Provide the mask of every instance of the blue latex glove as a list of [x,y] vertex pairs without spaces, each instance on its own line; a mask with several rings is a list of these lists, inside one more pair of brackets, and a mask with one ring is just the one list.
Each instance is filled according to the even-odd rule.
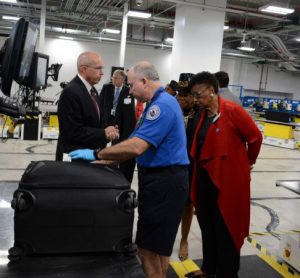
[[73,151],[68,154],[72,159],[73,160],[79,159],[91,161],[96,160],[95,156],[94,155],[94,150],[90,149],[80,149]]

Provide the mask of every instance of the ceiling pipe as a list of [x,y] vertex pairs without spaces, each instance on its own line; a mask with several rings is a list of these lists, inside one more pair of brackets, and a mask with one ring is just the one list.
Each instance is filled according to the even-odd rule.
[[193,2],[189,2],[185,0],[166,0],[164,1],[178,4],[191,6],[203,8],[213,10],[232,13],[241,14],[246,14],[249,16],[257,17],[274,20],[277,21],[282,21],[289,22],[290,20],[285,19],[281,17],[279,17],[271,16],[260,13],[252,12],[247,11],[249,10],[245,10],[245,7],[240,6],[240,9],[226,8],[215,6]]

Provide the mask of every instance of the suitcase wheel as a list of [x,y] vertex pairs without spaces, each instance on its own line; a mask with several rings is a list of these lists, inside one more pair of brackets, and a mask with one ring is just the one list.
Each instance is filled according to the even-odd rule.
[[128,254],[130,257],[130,255],[135,256],[137,251],[137,247],[136,244],[132,243],[132,240],[129,238],[125,238],[127,239],[124,239],[119,242],[114,246],[113,250],[117,252]]
[[135,191],[131,190],[126,190],[117,195],[116,200],[117,206],[123,211],[129,214],[134,212],[134,209],[137,207],[138,203]]
[[24,256],[24,249],[20,247],[16,246],[13,247],[8,250],[9,256],[8,254],[8,259],[11,261],[18,261],[22,256],[23,254]]
[[32,207],[35,201],[35,197],[34,196],[31,192],[24,190],[17,190],[14,194],[13,199],[11,203],[11,207],[16,211],[21,212],[26,210]]

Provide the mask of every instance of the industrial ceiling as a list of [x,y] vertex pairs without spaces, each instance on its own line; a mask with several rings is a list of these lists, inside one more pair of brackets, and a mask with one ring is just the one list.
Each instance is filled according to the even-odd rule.
[[[103,32],[103,28],[122,29],[122,25],[124,9],[128,4],[129,9],[144,11],[151,13],[151,17],[147,19],[128,18],[127,43],[157,48],[171,49],[172,45],[165,42],[165,38],[173,36],[176,6],[183,5],[197,6],[206,9],[214,9],[223,10],[216,6],[211,6],[204,0],[168,0],[164,1],[152,0],[44,0],[21,0],[16,3],[8,3],[0,0],[0,36],[8,36],[13,22],[2,19],[2,16],[16,16],[28,19],[39,27],[42,7],[42,2],[46,1],[46,35],[50,37],[67,36],[86,41],[100,41],[104,43],[108,40],[119,44],[121,34],[110,34]],[[259,8],[270,3],[270,0],[227,0],[226,13],[224,25],[230,26],[228,30],[224,30],[223,45],[223,55],[235,56],[255,59],[256,61],[277,63],[285,70],[300,72],[300,0],[275,0],[277,5],[294,9],[293,13],[285,16],[261,12]],[[243,51],[237,49],[242,43],[246,43],[256,50],[251,53]]]

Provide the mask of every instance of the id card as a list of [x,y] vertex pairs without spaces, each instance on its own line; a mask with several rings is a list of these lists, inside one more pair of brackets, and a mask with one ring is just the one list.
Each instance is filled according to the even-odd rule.
[[132,100],[131,98],[124,98],[124,104],[131,104]]

